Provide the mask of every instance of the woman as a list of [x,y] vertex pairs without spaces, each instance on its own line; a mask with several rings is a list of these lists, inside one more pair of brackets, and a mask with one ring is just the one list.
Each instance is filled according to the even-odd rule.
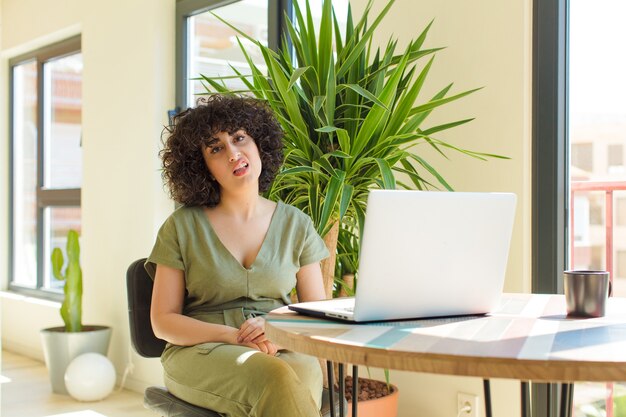
[[188,402],[229,416],[306,417],[319,416],[322,386],[322,373],[317,359],[282,349],[265,336],[263,315],[272,309],[285,305],[294,286],[301,301],[324,299],[320,262],[329,252],[314,228],[311,219],[296,208],[267,200],[259,195],[268,189],[282,162],[282,130],[266,104],[251,98],[215,95],[199,100],[197,107],[185,111],[175,117],[162,151],[163,175],[173,199],[182,205],[164,222],[145,267],[154,279],[151,319],[156,336],[169,342],[162,356],[166,386],[176,396]]

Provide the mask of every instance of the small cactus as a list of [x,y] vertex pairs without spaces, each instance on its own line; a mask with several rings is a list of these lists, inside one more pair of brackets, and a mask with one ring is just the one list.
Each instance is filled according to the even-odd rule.
[[68,258],[68,264],[63,274],[61,270],[65,262],[62,251],[58,248],[54,248],[51,255],[52,269],[52,273],[55,278],[59,280],[65,281],[64,288],[65,297],[60,310],[61,316],[65,324],[65,328],[66,332],[82,332],[82,271],[80,265],[80,249],[78,237],[78,233],[73,230],[69,230],[67,238],[67,244],[66,251]]

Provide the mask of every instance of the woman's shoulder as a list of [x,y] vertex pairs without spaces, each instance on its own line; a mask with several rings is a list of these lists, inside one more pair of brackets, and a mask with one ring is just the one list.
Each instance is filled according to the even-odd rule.
[[292,205],[279,201],[278,204],[277,210],[280,210],[283,218],[297,222],[307,223],[311,221],[310,216],[305,213],[298,208]]
[[173,211],[167,218],[163,224],[173,224],[179,226],[190,222],[194,222],[194,220],[199,214],[203,214],[203,208],[199,206],[180,206]]
[[204,208],[201,206],[180,206],[175,209],[173,213],[172,211],[171,217],[185,217],[195,215],[200,212],[203,212]]
[[182,206],[175,209],[165,220],[159,230],[159,236],[174,236],[180,241],[185,240],[190,236],[195,236],[200,230],[204,230],[207,226],[208,222],[203,219],[204,214],[203,207],[199,206],[192,207]]

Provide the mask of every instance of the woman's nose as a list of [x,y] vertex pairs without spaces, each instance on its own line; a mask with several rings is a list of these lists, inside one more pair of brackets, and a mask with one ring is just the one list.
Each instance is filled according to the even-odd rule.
[[240,158],[241,154],[240,152],[234,151],[230,153],[232,154],[231,155],[229,159],[230,162],[234,162],[238,160]]

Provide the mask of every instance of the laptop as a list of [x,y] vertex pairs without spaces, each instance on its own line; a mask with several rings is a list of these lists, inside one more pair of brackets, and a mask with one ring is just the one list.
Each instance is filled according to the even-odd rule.
[[516,195],[511,193],[455,192],[394,190],[372,190],[369,194],[361,246],[357,288],[354,297],[292,304],[288,308],[301,314],[353,322],[384,321],[449,316],[476,315],[488,313],[497,307],[502,293],[516,206]]

